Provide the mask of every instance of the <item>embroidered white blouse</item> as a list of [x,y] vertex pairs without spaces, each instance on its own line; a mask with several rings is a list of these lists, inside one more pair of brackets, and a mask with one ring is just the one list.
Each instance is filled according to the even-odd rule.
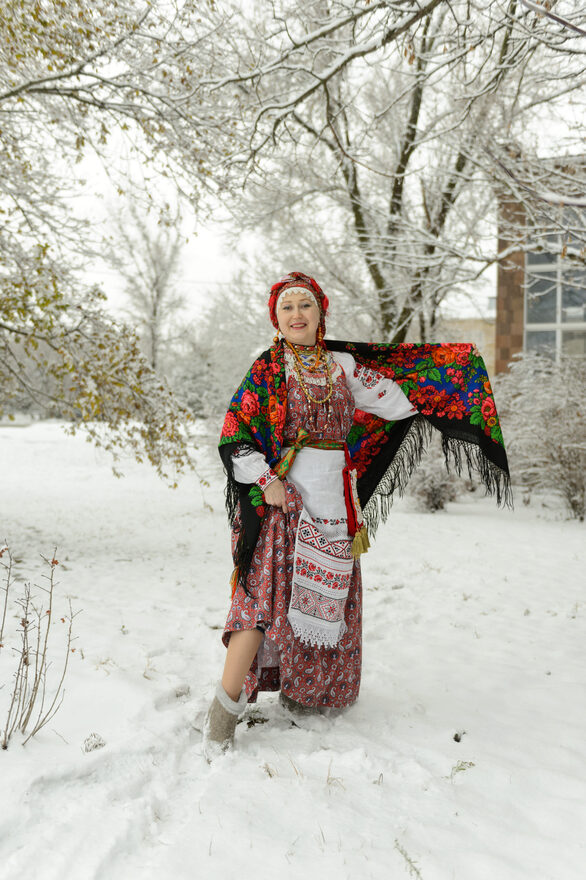
[[[344,372],[348,387],[354,398],[357,408],[390,421],[394,421],[410,417],[417,412],[395,381],[374,370],[357,364],[352,355],[346,352],[331,352],[332,357]],[[263,454],[258,450],[241,455],[233,454],[234,474],[237,481],[244,483],[256,483],[263,491],[277,476],[269,466]],[[319,452],[319,450],[303,450],[306,451]]]

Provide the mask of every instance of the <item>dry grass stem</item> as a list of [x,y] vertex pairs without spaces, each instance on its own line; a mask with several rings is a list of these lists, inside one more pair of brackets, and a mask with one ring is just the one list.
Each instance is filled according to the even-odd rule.
[[[22,744],[24,745],[52,719],[62,704],[64,697],[64,684],[71,654],[76,650],[71,646],[75,640],[73,633],[73,622],[76,616],[69,600],[69,614],[61,618],[61,622],[68,624],[60,675],[51,697],[48,688],[48,671],[52,663],[50,656],[52,647],[51,632],[54,622],[54,607],[55,575],[58,564],[55,550],[51,559],[42,558],[50,572],[43,575],[47,586],[34,585],[47,595],[47,607],[35,603],[30,582],[25,583],[22,595],[15,599],[19,620],[19,646],[13,649],[18,658],[9,699],[6,719],[0,743],[5,751],[15,730],[27,735]],[[12,557],[6,547],[3,552],[8,552],[8,563],[2,563],[6,569],[5,588],[5,598],[2,621],[3,630],[8,607],[8,595],[12,580]]]

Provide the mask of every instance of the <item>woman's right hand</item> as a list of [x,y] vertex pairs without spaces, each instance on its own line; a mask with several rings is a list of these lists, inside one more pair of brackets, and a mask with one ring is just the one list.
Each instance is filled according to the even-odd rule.
[[267,504],[280,507],[286,515],[287,513],[287,509],[286,494],[284,486],[281,480],[277,478],[270,483],[264,490],[264,497]]

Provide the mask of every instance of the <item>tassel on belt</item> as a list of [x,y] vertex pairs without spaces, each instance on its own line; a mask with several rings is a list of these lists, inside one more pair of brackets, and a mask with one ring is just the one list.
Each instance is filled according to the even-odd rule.
[[357,491],[357,473],[356,468],[352,466],[347,445],[344,440],[312,439],[310,433],[302,427],[298,431],[297,436],[288,451],[273,468],[278,477],[282,478],[288,473],[299,451],[306,447],[327,450],[344,450],[346,463],[343,472],[343,482],[349,534],[353,538],[352,545],[352,555],[356,558],[368,550],[370,544],[366,527],[364,523]]

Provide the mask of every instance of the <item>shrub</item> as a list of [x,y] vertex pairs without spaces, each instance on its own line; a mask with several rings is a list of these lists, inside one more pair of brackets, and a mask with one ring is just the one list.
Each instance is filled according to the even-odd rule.
[[427,452],[411,478],[408,487],[408,493],[415,501],[417,507],[423,511],[434,512],[445,509],[447,503],[455,500],[464,486],[464,480],[446,469],[439,436],[435,432]]
[[508,373],[498,377],[495,385],[513,482],[523,487],[527,496],[536,491],[552,492],[562,499],[571,517],[583,520],[585,513],[586,481],[586,357],[564,356],[557,363],[552,354],[526,354],[517,357],[511,365]]

